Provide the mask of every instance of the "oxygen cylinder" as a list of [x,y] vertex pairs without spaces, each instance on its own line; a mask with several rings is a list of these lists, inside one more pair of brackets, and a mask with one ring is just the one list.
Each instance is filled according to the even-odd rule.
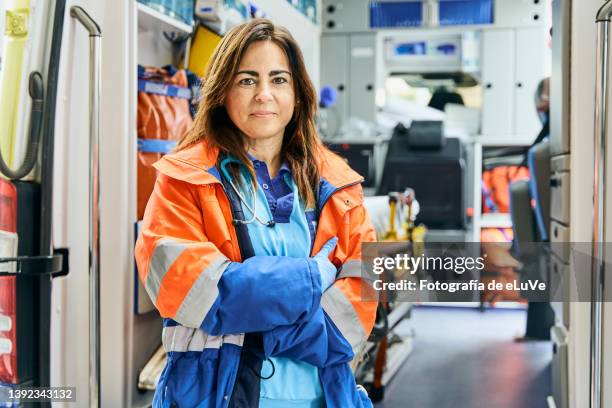
[[0,148],[8,165],[12,167],[14,160],[14,145],[20,116],[19,111],[23,70],[23,66],[30,25],[30,0],[5,0],[4,30],[3,34],[0,79]]

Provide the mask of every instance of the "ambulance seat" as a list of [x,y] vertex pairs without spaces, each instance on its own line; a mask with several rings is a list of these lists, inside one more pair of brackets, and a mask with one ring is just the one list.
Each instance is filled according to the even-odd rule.
[[382,178],[377,190],[377,195],[386,195],[390,192],[401,191],[408,187],[414,189],[420,205],[420,211],[416,222],[422,222],[430,229],[461,230],[465,227],[464,180],[466,161],[466,153],[460,139],[443,137],[442,122],[424,121],[413,121],[411,127],[407,129],[400,125],[396,127],[390,140],[384,165]]
[[510,209],[515,239],[515,246],[520,246],[519,242],[543,242],[548,241],[548,232],[550,225],[550,154],[548,138],[530,148],[527,153],[527,159],[530,175],[529,180],[523,180],[513,183],[510,187],[511,209]]
[[530,181],[526,180],[519,180],[514,182],[510,186],[510,212],[514,237],[514,242],[515,248],[520,250],[520,242],[535,242],[536,238],[536,226],[534,212],[531,206],[530,185]]
[[530,189],[530,194],[534,202],[534,213],[536,221],[538,236],[538,241],[548,241],[548,234],[550,226],[550,146],[548,138],[529,149],[527,156],[530,175],[529,185]]

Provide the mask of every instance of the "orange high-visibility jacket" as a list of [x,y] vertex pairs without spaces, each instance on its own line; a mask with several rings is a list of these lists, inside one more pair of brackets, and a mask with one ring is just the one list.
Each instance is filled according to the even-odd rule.
[[[364,344],[373,326],[377,305],[372,288],[361,276],[361,243],[376,241],[375,231],[363,206],[362,178],[340,158],[321,145],[318,156],[321,179],[318,201],[319,218],[311,255],[316,254],[331,237],[338,237],[338,244],[329,259],[340,269],[335,283],[322,294],[315,261],[307,259],[256,256],[243,261],[232,219],[231,207],[215,166],[219,152],[200,142],[180,151],[165,156],[154,165],[160,173],[146,211],[136,249],[136,259],[140,278],[161,315],[171,322],[164,324],[164,346],[170,358],[158,387],[168,385],[168,377],[173,376],[171,366],[181,352],[203,351],[212,347],[222,353],[225,346],[242,348],[245,332],[264,332],[264,350],[267,356],[276,355],[301,359],[329,371],[320,373],[327,406],[345,406],[351,400],[355,406],[362,406],[350,382],[332,391],[325,380],[347,375],[347,364]],[[333,324],[314,329],[322,331],[314,336],[312,327],[281,334],[282,330],[311,321],[320,309]],[[223,384],[217,379],[214,403],[197,406],[226,406],[235,378],[228,378]],[[304,347],[306,335],[326,340],[322,346]],[[202,402],[205,396],[196,396],[194,401]],[[341,369],[332,367],[344,364]]]

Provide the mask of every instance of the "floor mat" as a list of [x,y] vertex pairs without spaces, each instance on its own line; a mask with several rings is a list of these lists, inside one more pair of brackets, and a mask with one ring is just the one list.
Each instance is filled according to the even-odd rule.
[[402,322],[401,330],[415,330],[414,350],[386,388],[384,401],[376,404],[377,408],[534,408],[546,408],[546,396],[551,395],[551,376],[552,342],[541,342],[515,343],[512,338],[523,333],[525,328],[526,312],[520,309],[487,309],[483,312],[473,308],[416,307],[410,320]]

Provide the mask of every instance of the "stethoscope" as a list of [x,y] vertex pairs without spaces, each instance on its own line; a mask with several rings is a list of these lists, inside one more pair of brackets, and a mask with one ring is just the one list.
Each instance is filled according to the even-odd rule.
[[[253,209],[247,202],[233,182],[231,177],[225,169],[225,164],[231,160],[229,157],[222,160],[220,165],[221,171],[224,177],[229,183],[232,189],[239,199],[240,201],[253,215],[249,220],[232,219],[233,225],[246,225],[256,221],[265,226],[270,227],[274,227],[276,222],[272,219],[266,222],[256,215],[256,209],[257,201],[255,188],[252,188]],[[265,360],[271,364],[272,373],[267,376],[260,376],[262,374],[249,365],[249,367],[257,377],[263,380],[269,380],[275,373],[275,366],[272,360],[268,356]]]
[[220,165],[221,169],[233,190],[238,197],[241,202],[253,215],[250,220],[245,220],[233,219],[232,222],[234,226],[241,225],[246,225],[252,223],[256,221],[265,226],[270,227],[275,227],[275,221],[272,219],[268,221],[262,220],[256,213],[256,207],[257,203],[256,194],[255,188],[252,189],[252,193],[253,207],[250,206],[247,201],[239,191],[233,182],[229,174],[227,174],[225,167],[225,163],[231,159],[227,158],[223,159]]

